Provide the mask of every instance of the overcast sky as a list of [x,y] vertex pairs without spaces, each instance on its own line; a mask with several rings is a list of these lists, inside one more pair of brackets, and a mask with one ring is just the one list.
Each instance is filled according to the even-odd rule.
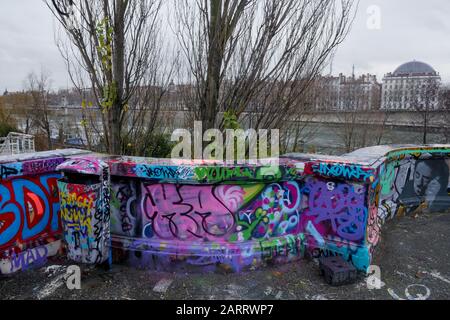
[[[450,81],[450,0],[361,0],[359,10],[351,32],[336,54],[333,65],[333,74],[351,74],[353,64],[357,74],[368,73],[376,74],[380,82],[384,74],[393,71],[402,63],[413,60],[425,61],[439,71],[445,83]],[[42,0],[0,0],[0,94],[6,88],[10,91],[22,90],[27,73],[33,70],[38,71],[43,67],[51,72],[54,89],[64,88],[70,85],[64,65],[54,41],[54,28],[55,22],[49,10]],[[381,18],[377,23],[377,7]]]

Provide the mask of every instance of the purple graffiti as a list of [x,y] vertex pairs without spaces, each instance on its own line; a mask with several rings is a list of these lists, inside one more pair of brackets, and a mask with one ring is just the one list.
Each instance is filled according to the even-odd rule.
[[23,174],[35,174],[55,171],[56,167],[61,164],[65,161],[65,158],[61,157],[59,158],[52,158],[48,159],[36,160],[27,161],[22,164],[23,168],[22,170]]
[[48,252],[47,246],[39,246],[41,247],[31,248],[17,254],[15,253],[12,255],[10,263],[10,274],[16,270],[26,270],[32,266],[38,267],[43,265],[47,262],[47,258]]
[[364,204],[365,190],[365,186],[356,186],[345,184],[340,184],[328,183],[315,179],[306,182],[310,192],[308,201],[309,209],[307,216],[315,217],[314,224],[316,225],[325,223],[329,223],[333,232],[344,239],[352,241],[358,241],[363,240],[364,236],[365,226],[364,225],[367,213],[367,209]]

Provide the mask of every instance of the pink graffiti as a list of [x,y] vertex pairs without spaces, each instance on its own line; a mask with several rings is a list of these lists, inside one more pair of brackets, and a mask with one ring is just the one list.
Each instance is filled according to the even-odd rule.
[[[242,205],[243,197],[243,191],[234,187],[226,186],[197,186],[165,184],[158,184],[150,185],[142,183],[143,200],[141,204],[141,208],[150,222],[144,229],[151,225],[153,233],[161,239],[178,239],[182,240],[191,239],[208,239],[222,237],[232,231],[235,224],[233,209],[237,208]],[[149,237],[153,236],[146,229],[144,236]]]
[[381,224],[378,217],[378,208],[375,206],[371,206],[370,210],[369,211],[368,223],[367,232],[367,241],[375,247],[378,243],[380,235],[381,225]]
[[101,166],[103,162],[92,156],[87,156],[85,157],[75,158],[67,161],[58,166],[57,166],[56,170],[71,171],[86,174],[91,174],[100,175],[102,171]]
[[216,196],[220,199],[222,203],[226,203],[228,209],[232,212],[234,212],[238,210],[241,206],[244,201],[244,193],[241,187],[239,186],[225,185],[227,186],[222,186],[215,189]]

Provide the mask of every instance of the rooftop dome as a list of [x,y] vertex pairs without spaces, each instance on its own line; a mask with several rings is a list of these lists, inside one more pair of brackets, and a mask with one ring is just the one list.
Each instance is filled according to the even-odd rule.
[[413,75],[437,75],[437,72],[429,65],[425,63],[417,61],[413,61],[404,64],[399,67],[395,70],[393,74],[394,76]]

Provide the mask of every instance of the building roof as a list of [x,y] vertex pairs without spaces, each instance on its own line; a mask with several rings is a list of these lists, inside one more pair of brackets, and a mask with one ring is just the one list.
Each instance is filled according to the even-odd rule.
[[402,76],[423,75],[437,75],[437,72],[429,65],[425,63],[418,61],[412,61],[401,65],[394,71],[393,76]]

